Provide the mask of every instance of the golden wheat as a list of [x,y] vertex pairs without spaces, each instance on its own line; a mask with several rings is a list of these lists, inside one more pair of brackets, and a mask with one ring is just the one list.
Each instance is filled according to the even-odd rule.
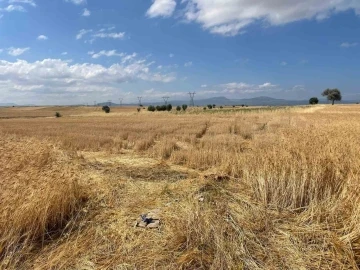
[[[34,119],[24,119],[22,114],[12,112],[12,108],[3,112],[7,119],[0,120],[1,180],[0,200],[0,268],[13,269],[282,269],[358,269],[360,264],[360,139],[359,106],[319,106],[310,107],[238,109],[229,108],[203,111],[201,107],[179,113],[136,111],[136,108],[118,108],[106,115],[97,108],[64,108],[60,119],[42,117],[33,112]],[[155,208],[160,208],[162,225],[159,230],[146,230],[133,227],[139,215]],[[44,108],[47,114],[59,108]]]

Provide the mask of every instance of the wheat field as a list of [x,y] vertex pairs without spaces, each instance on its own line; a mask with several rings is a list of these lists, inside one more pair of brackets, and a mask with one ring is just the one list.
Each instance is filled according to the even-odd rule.
[[[105,114],[100,108],[80,107],[0,108],[0,269],[359,269],[360,263],[360,105],[320,105],[299,107],[238,109],[229,108],[204,111],[200,108],[192,108],[185,112],[149,112],[143,109],[138,113],[135,108],[114,108],[110,114]],[[142,228],[133,226],[140,215],[154,209],[160,209],[160,227],[155,229]],[[56,111],[62,114],[61,118],[53,117]]]

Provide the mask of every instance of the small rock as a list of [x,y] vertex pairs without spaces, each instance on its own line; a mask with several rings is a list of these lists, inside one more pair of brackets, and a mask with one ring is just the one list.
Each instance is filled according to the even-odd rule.
[[200,202],[204,202],[205,199],[203,195],[201,194],[198,195],[194,198],[196,199]]
[[160,220],[152,220],[154,221],[150,223],[145,227],[150,228],[158,228],[160,225]]
[[160,210],[158,209],[153,209],[155,210],[151,210],[146,216],[147,219],[151,219],[155,220],[160,219]]
[[135,226],[137,227],[146,228],[158,228],[160,225],[160,213],[161,213],[160,209],[154,209],[152,210],[146,214],[144,214],[140,215],[140,217],[136,222]]
[[143,221],[139,221],[138,223],[137,221],[137,226],[140,227],[145,228],[148,224],[147,223]]

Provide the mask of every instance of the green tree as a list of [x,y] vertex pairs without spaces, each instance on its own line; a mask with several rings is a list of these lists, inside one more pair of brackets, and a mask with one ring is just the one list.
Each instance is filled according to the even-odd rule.
[[110,113],[110,107],[108,106],[103,106],[102,109],[105,113]]
[[170,104],[169,103],[166,107],[167,112],[168,111],[171,111],[172,109],[172,105]]
[[187,111],[186,110],[188,107],[188,105],[184,104],[182,106],[183,111]]
[[206,106],[210,109],[214,108],[213,107],[213,105],[209,104]]
[[149,105],[148,107],[148,111],[154,112],[156,109],[153,105]]
[[310,97],[309,104],[310,104],[314,105],[319,103],[319,101],[317,97],[312,97],[311,99]]
[[179,106],[177,106],[176,109],[177,111],[181,111],[182,108]]
[[334,105],[334,102],[337,101],[341,101],[342,99],[341,91],[335,88],[336,89],[327,89],[323,91],[322,96],[326,96],[328,100],[332,101],[332,105]]

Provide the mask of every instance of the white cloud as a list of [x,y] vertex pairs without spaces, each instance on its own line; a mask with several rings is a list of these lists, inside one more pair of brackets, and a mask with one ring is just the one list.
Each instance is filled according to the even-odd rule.
[[119,39],[123,39],[125,36],[125,32],[113,33],[106,33],[100,32],[102,33],[97,33],[92,36],[95,38],[106,38]]
[[173,58],[175,55],[171,53],[169,55],[170,58]]
[[249,84],[241,82],[237,83],[238,82],[233,82],[231,83],[224,84],[217,86],[222,90],[215,90],[217,94],[218,93],[223,93],[236,94],[234,93],[241,94],[251,93],[266,92],[272,92],[282,90],[276,85],[272,84],[269,82],[263,83],[265,84],[259,85]]
[[65,0],[66,2],[70,2],[76,5],[86,4],[88,2],[85,0]]
[[280,63],[280,65],[285,66],[287,65],[287,62],[283,61]]
[[[124,32],[107,32],[105,31],[110,31],[114,29],[114,27],[111,27],[107,29],[100,29],[88,37],[92,38],[90,40],[86,40],[85,43],[90,42],[88,43],[93,43],[96,39],[100,38],[105,39],[105,38],[116,39],[124,39],[126,33]],[[85,30],[87,29],[81,29],[76,36],[76,39],[79,40],[81,39],[88,34],[93,32],[95,31],[91,29]]]
[[62,52],[61,55],[68,55],[68,52]]
[[259,87],[260,89],[265,88],[273,88],[277,86],[275,85],[274,85],[269,82],[265,83],[261,85],[259,85]]
[[184,65],[184,67],[191,67],[193,64],[191,61],[190,62],[186,62]]
[[9,5],[5,8],[0,8],[0,11],[13,12],[13,11],[26,12],[26,11],[22,6],[16,5]]
[[238,83],[232,82],[234,83],[223,84],[222,86],[228,89],[245,89],[250,87],[253,86],[245,83],[241,83],[243,82]]
[[87,30],[85,29],[81,29],[77,35],[76,34],[76,38],[77,40],[82,39],[83,36],[93,31],[92,29]]
[[243,32],[248,26],[256,22],[262,22],[271,25],[281,25],[297,21],[314,19],[321,20],[328,18],[333,14],[351,9],[354,9],[357,14],[360,14],[360,1],[354,0],[334,0],[330,1],[322,0],[234,0],[227,0],[225,4],[223,0],[182,0],[186,5],[184,12],[184,16],[187,21],[199,23],[205,29],[213,33],[229,36],[233,36]]
[[8,1],[11,5],[13,3],[17,3],[28,4],[34,7],[36,7],[36,3],[32,0],[10,0]]
[[176,7],[176,1],[174,0],[153,0],[153,3],[149,9],[147,10],[146,15],[151,18],[158,17],[170,17],[173,13]]
[[201,85],[201,88],[206,88],[207,86],[208,85],[205,84]]
[[95,59],[102,57],[101,56],[113,57],[111,56],[117,56],[121,57],[124,56],[124,53],[117,53],[116,50],[112,50],[106,51],[107,50],[103,50],[101,51],[97,53],[96,53],[93,51],[89,51],[88,54],[93,56],[91,57]]
[[41,61],[29,62],[20,59],[15,62],[9,62],[4,60],[0,60],[0,91],[9,91],[13,93],[17,91],[31,91],[38,94],[55,94],[60,95],[73,92],[74,93],[101,92],[114,90],[118,89],[120,84],[129,81],[140,80],[162,82],[170,82],[176,79],[173,74],[165,74],[157,72],[153,72],[149,67],[148,63],[136,58],[123,64],[114,64],[109,67],[91,63],[75,64],[59,59],[45,59]]
[[12,56],[18,56],[24,53],[29,50],[31,49],[29,47],[25,48],[17,48],[11,47],[6,50],[8,50],[8,54]]
[[356,47],[358,44],[359,43],[351,43],[345,42],[340,45],[340,46],[344,48]]
[[86,7],[83,11],[82,16],[87,17],[91,15],[91,13]]
[[44,35],[39,35],[37,38],[37,40],[48,40],[48,37]]

